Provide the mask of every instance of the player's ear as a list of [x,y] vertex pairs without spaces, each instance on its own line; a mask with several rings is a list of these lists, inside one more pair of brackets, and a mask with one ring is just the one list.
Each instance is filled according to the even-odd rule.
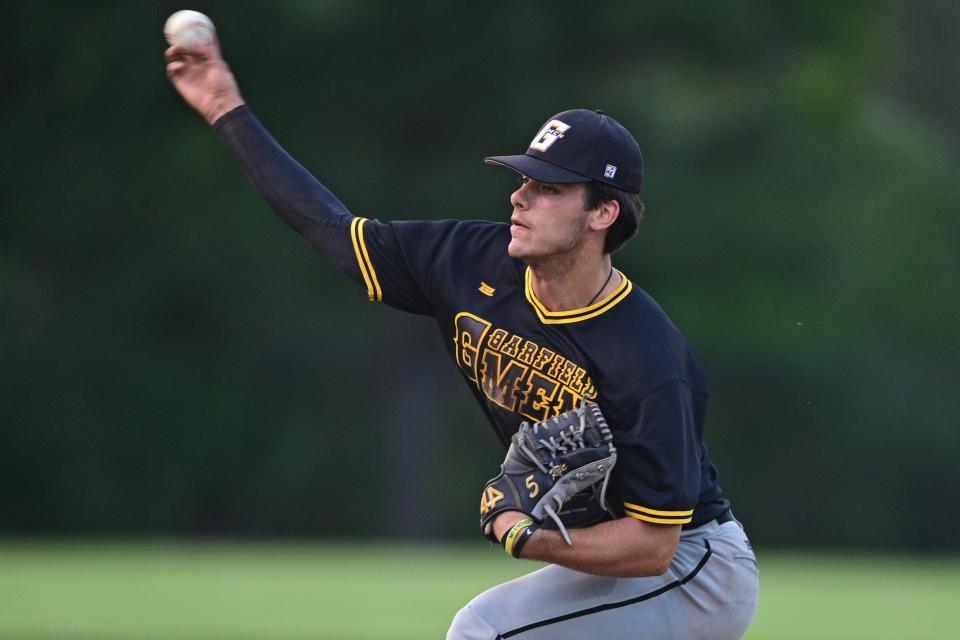
[[610,228],[616,221],[619,216],[620,210],[620,205],[617,200],[612,199],[604,201],[595,209],[590,212],[590,228],[598,231]]

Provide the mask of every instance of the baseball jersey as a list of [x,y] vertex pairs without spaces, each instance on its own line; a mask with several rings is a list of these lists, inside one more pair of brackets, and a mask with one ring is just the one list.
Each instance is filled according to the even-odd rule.
[[522,421],[541,421],[578,406],[585,396],[598,403],[611,428],[618,454],[611,485],[611,505],[618,513],[652,523],[697,526],[716,517],[731,505],[723,498],[702,437],[707,401],[706,383],[699,357],[655,301],[621,273],[621,285],[605,298],[582,309],[551,313],[535,296],[528,266],[506,253],[511,238],[508,224],[474,221],[410,221],[386,223],[354,217],[349,233],[357,268],[347,272],[365,287],[369,298],[409,312],[434,316],[449,354],[502,442],[506,445]]
[[701,526],[729,509],[702,437],[708,396],[703,370],[697,354],[653,299],[623,275],[616,291],[583,309],[551,312],[535,297],[527,265],[507,255],[510,233],[508,224],[476,221],[409,221],[386,223],[352,216],[346,207],[277,144],[244,105],[217,120],[215,131],[261,195],[280,216],[341,271],[365,288],[370,300],[436,319],[446,348],[504,446],[523,421],[540,421],[576,407],[586,397],[598,403],[613,433],[618,455],[607,499],[618,514],[655,524]]

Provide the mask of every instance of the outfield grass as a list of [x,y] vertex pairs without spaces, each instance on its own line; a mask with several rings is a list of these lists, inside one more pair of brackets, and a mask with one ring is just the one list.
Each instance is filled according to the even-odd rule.
[[[469,546],[421,546],[318,544],[307,545],[92,543],[37,544],[0,542],[0,639],[155,640],[335,639],[340,640],[442,638],[451,617],[475,593],[537,566],[513,561],[499,551],[481,544]],[[960,637],[951,615],[960,605],[960,558],[939,559],[876,555],[761,554],[762,602],[749,640],[837,639],[950,639]]]

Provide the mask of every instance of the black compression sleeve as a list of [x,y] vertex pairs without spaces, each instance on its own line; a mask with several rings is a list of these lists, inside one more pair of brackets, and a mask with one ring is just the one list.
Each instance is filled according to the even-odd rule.
[[353,216],[339,200],[286,152],[260,123],[245,104],[220,117],[213,126],[216,134],[241,167],[252,184],[264,199],[283,220],[301,234],[310,245],[322,253],[340,270],[355,279],[359,279],[358,268],[350,237],[349,227]]

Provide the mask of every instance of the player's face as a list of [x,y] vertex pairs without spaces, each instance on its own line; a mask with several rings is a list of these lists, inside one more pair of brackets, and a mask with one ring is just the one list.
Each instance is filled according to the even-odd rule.
[[556,256],[573,252],[580,244],[588,227],[588,211],[584,208],[584,184],[547,184],[523,177],[519,188],[511,194],[510,201],[513,206],[513,213],[511,217],[511,241],[507,249],[511,257],[527,261]]

